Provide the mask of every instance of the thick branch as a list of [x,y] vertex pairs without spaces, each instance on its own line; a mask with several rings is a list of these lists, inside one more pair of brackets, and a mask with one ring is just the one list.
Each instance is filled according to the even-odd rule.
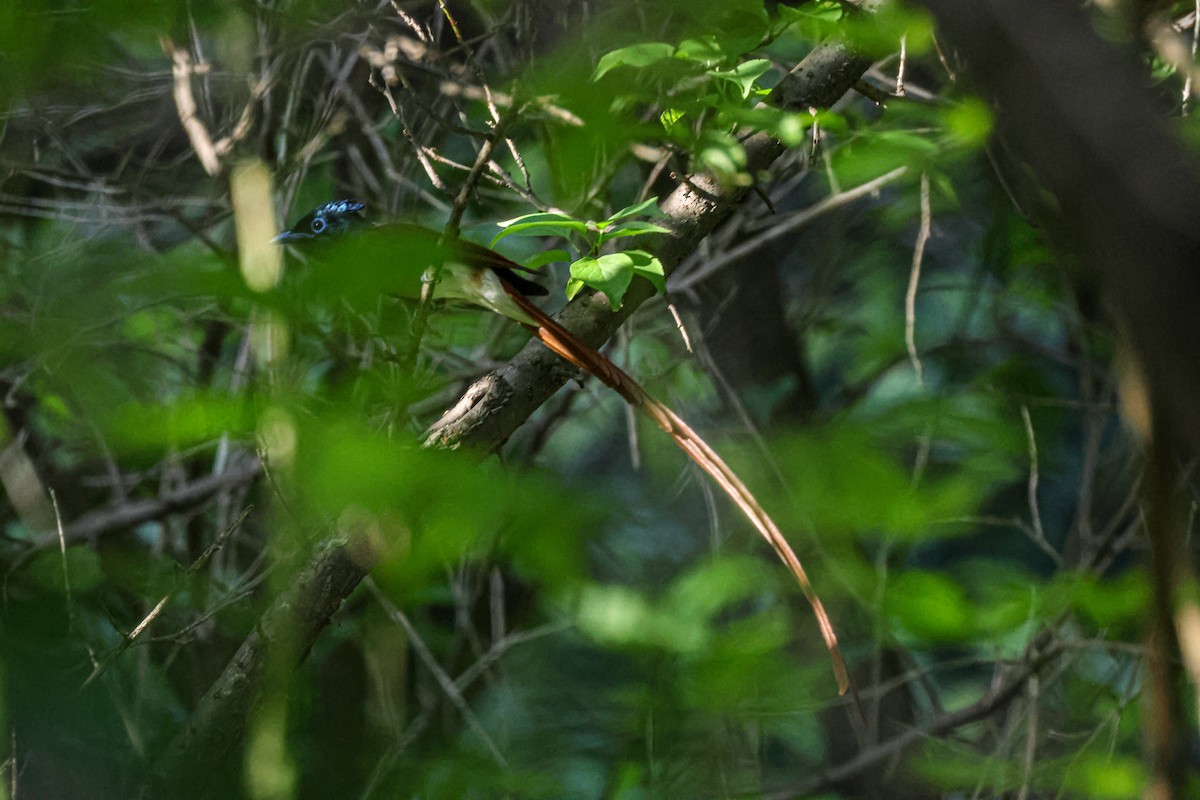
[[227,756],[243,742],[250,717],[248,713],[259,699],[263,678],[269,658],[286,658],[291,654],[305,655],[345,599],[364,578],[373,560],[372,555],[341,545],[328,545],[321,548],[306,568],[293,579],[242,644],[218,680],[204,697],[185,728],[172,744],[159,773],[163,782],[161,796],[181,796],[177,793],[186,787],[188,796],[198,795],[212,775],[214,765],[222,764]]

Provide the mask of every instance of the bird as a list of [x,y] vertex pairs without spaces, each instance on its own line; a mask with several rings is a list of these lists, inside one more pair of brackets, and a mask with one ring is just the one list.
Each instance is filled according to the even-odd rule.
[[402,296],[416,297],[437,276],[431,299],[464,302],[486,308],[516,321],[559,357],[601,381],[663,430],[720,487],[761,534],[792,573],[813,610],[832,661],[840,695],[853,688],[832,623],[801,564],[775,522],[725,461],[675,412],[655,398],[630,375],[539,308],[529,297],[547,295],[546,288],[523,275],[537,274],[490,248],[458,239],[447,241],[437,231],[411,224],[397,222],[373,225],[361,215],[366,205],[350,198],[321,205],[274,238],[276,242],[296,245],[311,252],[346,247],[337,260],[345,266],[370,262],[377,268],[396,265],[393,288]]

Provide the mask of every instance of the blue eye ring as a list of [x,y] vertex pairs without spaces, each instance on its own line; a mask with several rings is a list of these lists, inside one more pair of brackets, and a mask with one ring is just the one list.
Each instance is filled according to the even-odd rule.
[[317,217],[312,220],[310,227],[313,233],[320,234],[327,228],[326,222],[323,218]]

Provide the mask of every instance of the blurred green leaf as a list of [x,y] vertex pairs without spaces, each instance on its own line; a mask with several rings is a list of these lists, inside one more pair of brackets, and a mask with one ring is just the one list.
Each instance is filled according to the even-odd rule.
[[642,67],[649,66],[673,56],[676,48],[668,43],[654,42],[626,46],[610,52],[601,57],[596,66],[591,78],[593,82],[599,80],[611,70],[621,66]]
[[728,133],[706,130],[699,137],[696,155],[702,165],[713,172],[719,178],[726,181],[732,181],[743,172],[746,166],[746,155],[744,149],[734,136]]
[[972,610],[964,588],[948,576],[930,572],[908,570],[892,578],[888,583],[885,605],[888,614],[908,632],[919,640],[934,644],[961,641],[972,635]]
[[34,580],[45,590],[66,595],[68,584],[71,594],[81,594],[94,591],[103,586],[105,577],[98,554],[89,547],[81,546],[67,547],[65,554],[56,549],[47,550],[38,555],[26,568]]
[[753,59],[744,62],[728,70],[710,70],[707,74],[717,80],[730,83],[737,87],[741,96],[744,100],[749,96],[755,85],[755,81],[771,67],[771,62],[766,59]]
[[980,147],[986,142],[991,133],[993,125],[993,116],[990,109],[978,98],[968,98],[954,105],[945,112],[946,126],[952,136],[968,147]]
[[706,67],[725,61],[728,56],[721,41],[716,36],[710,35],[697,38],[684,39],[680,42],[674,56],[678,58],[695,62]]
[[550,249],[542,252],[530,259],[525,260],[523,265],[529,269],[536,269],[550,263],[568,263],[572,261],[572,256],[565,251],[557,249]]
[[597,245],[620,238],[653,234],[669,234],[673,231],[668,228],[645,221],[629,221],[604,230],[597,238]]
[[1136,760],[1129,758],[1115,758],[1107,754],[1098,753],[1084,756],[1067,770],[1064,783],[1070,789],[1095,800],[1136,800],[1142,797],[1147,782],[1144,768]]

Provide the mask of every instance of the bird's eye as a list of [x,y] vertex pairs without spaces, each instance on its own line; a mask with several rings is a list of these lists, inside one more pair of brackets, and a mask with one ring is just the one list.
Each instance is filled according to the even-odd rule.
[[326,221],[322,218],[318,217],[313,219],[310,226],[313,233],[320,234],[326,229]]

